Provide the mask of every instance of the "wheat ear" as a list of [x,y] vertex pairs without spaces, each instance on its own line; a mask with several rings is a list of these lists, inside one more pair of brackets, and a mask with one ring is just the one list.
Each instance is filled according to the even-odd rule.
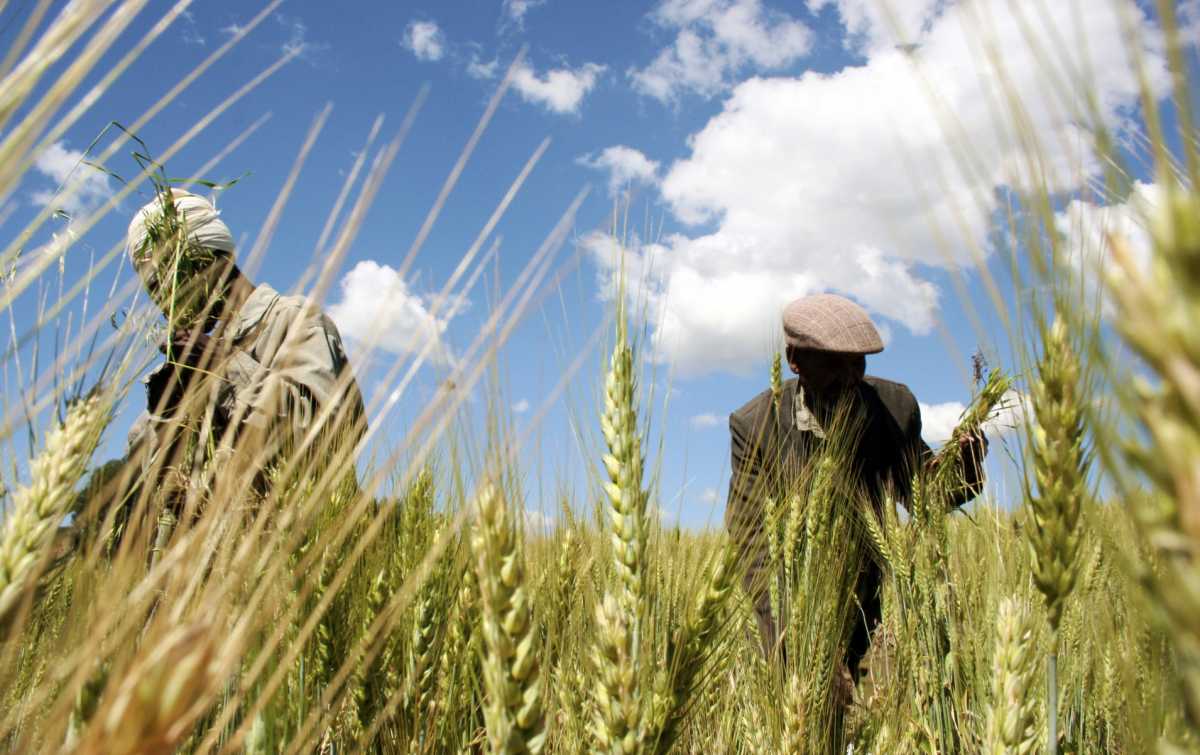
[[105,396],[94,395],[71,406],[63,424],[48,433],[43,451],[31,462],[31,480],[29,485],[16,491],[12,500],[12,512],[5,523],[0,539],[0,615],[7,613],[16,603],[35,575],[36,568],[54,537],[55,531],[71,506],[74,488],[82,476],[110,416],[110,403]]
[[482,608],[481,630],[484,642],[483,679],[487,695],[483,710],[492,753],[541,753],[546,736],[541,699],[537,642],[528,592],[524,578],[524,560],[520,551],[513,517],[500,493],[491,484],[480,491],[477,504],[477,526],[472,541]]
[[612,542],[615,567],[623,587],[621,602],[627,610],[640,611],[644,589],[645,553],[648,527],[646,515],[647,496],[642,487],[643,465],[635,399],[636,387],[632,350],[626,340],[623,317],[618,325],[617,337],[606,378],[605,397],[605,410],[601,417],[601,427],[608,451],[602,458],[609,478],[604,487],[610,504],[608,510],[613,526]]
[[679,737],[691,703],[702,689],[701,674],[708,659],[719,645],[720,616],[733,586],[736,567],[733,560],[736,550],[727,544],[718,554],[712,572],[697,598],[693,612],[671,639],[666,652],[666,670],[671,682],[669,690],[656,691],[656,699],[654,724],[657,733],[648,733],[645,739],[654,743],[654,752],[667,753]]
[[640,747],[644,727],[642,698],[638,685],[640,673],[639,650],[640,624],[645,608],[644,589],[648,532],[646,492],[642,489],[643,465],[635,397],[636,385],[632,348],[628,344],[623,311],[619,311],[616,338],[605,383],[605,410],[601,417],[601,427],[608,451],[602,458],[609,479],[604,486],[609,504],[608,511],[613,527],[611,539],[615,570],[620,583],[617,594],[607,593],[598,608],[598,627],[594,655],[598,680],[595,686],[596,718],[594,732],[600,749],[607,752],[630,752]]
[[596,751],[616,755],[641,752],[641,696],[633,656],[634,635],[628,624],[628,616],[615,597],[610,593],[605,595],[597,609],[596,641],[594,647],[594,662],[596,677],[594,691],[595,719],[593,725]]
[[1036,699],[1034,695],[1034,686],[1037,670],[1032,618],[1026,606],[1014,599],[1006,599],[1000,605],[993,671],[992,698],[987,717],[985,740],[985,752],[989,755],[1024,755],[1037,752],[1039,745]]
[[1045,597],[1052,631],[1057,631],[1061,620],[1063,604],[1075,584],[1082,530],[1079,524],[1086,491],[1087,461],[1084,445],[1083,411],[1079,395],[1080,365],[1070,345],[1065,324],[1058,319],[1046,333],[1043,356],[1038,366],[1039,378],[1031,389],[1031,403],[1036,417],[1032,432],[1032,450],[1037,492],[1029,496],[1030,525],[1027,529],[1035,565],[1035,583]]
[[1109,238],[1114,263],[1108,283],[1121,315],[1113,320],[1124,338],[1159,379],[1153,383],[1139,376],[1134,379],[1131,405],[1145,440],[1123,442],[1128,460],[1160,494],[1153,503],[1140,502],[1133,507],[1136,519],[1154,550],[1158,567],[1144,575],[1149,596],[1165,618],[1180,668],[1187,721],[1193,733],[1200,733],[1200,626],[1195,619],[1200,613],[1200,471],[1195,459],[1200,458],[1200,333],[1195,326],[1197,304],[1200,294],[1200,190],[1185,189],[1166,178],[1167,199],[1150,220],[1154,253],[1146,270],[1123,238]]
[[89,755],[103,753],[110,755],[173,753],[205,709],[217,686],[214,657],[214,631],[207,623],[173,627],[162,636],[144,645],[142,657],[135,661],[107,702],[102,699],[101,706],[79,752]]

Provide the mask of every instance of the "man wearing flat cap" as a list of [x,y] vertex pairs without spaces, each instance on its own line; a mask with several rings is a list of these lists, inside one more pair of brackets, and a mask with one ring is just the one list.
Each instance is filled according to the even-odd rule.
[[[907,385],[865,375],[865,356],[883,351],[883,342],[865,310],[845,297],[822,293],[793,301],[782,311],[787,363],[797,378],[785,382],[777,398],[769,388],[730,415],[732,472],[725,523],[745,560],[745,587],[753,600],[765,654],[778,660],[781,626],[772,614],[768,586],[768,546],[765,540],[764,497],[796,486],[793,478],[788,478],[822,447],[836,410],[852,409],[857,420],[849,450],[849,477],[879,506],[888,494],[906,504],[913,474],[931,462],[932,452],[922,438],[919,404]],[[842,675],[857,681],[860,662],[869,647],[870,631],[880,618],[879,591],[880,574],[875,564],[865,564],[856,591],[860,604]],[[982,436],[964,439],[961,485],[952,492],[950,504],[955,507],[973,498],[983,486],[982,461],[987,442]],[[854,516],[855,501],[845,500],[844,516]]]
[[[233,236],[209,200],[179,189],[161,192],[135,214],[127,233],[126,251],[148,294],[167,320],[166,336],[158,345],[167,359],[145,378],[147,409],[137,418],[129,434],[128,468],[140,471],[141,481],[161,486],[166,479],[186,480],[205,464],[215,471],[215,482],[244,475],[240,483],[264,493],[266,469],[287,463],[292,452],[305,451],[311,461],[344,464],[353,480],[353,460],[333,452],[353,448],[365,430],[362,398],[350,368],[335,324],[312,302],[301,296],[283,296],[266,284],[256,285],[235,265]],[[196,448],[209,455],[197,461]]]

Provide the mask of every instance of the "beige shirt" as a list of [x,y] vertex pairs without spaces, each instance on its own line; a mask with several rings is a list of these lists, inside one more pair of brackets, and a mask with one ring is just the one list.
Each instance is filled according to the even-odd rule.
[[[195,428],[230,454],[250,430],[271,442],[276,451],[299,447],[318,421],[323,423],[317,437],[333,438],[326,433],[338,432],[337,447],[351,448],[365,432],[363,400],[345,354],[336,325],[303,296],[283,296],[266,284],[257,287],[219,334],[225,353],[197,390],[208,391],[208,396]],[[162,459],[172,436],[181,437],[178,420],[152,414],[157,399],[149,395],[148,408],[135,422],[129,436],[130,459],[138,453],[144,468],[178,465],[182,459]],[[155,374],[171,368],[163,364],[143,380],[148,386]],[[321,455],[330,456],[326,445]],[[322,420],[322,410],[329,412]]]

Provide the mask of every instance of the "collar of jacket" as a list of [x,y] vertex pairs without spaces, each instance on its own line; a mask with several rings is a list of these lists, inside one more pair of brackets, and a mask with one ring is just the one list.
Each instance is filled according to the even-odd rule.
[[[812,406],[805,399],[805,393],[797,378],[785,382],[780,402],[778,424],[786,432],[809,433],[818,438],[825,438],[824,430]],[[854,389],[860,401],[863,397],[863,392],[867,385],[865,380],[859,382]]]
[[795,429],[801,432],[810,432],[818,438],[825,438],[825,432],[817,418],[806,404],[804,388],[798,384],[793,399],[793,409],[791,416]]
[[279,293],[270,286],[264,283],[256,287],[239,309],[227,336],[234,342],[240,341],[262,321],[280,297]]

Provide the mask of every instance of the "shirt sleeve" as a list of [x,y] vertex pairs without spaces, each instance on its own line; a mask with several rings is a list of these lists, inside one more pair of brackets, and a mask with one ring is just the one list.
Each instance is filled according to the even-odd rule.
[[[935,458],[935,454],[921,436],[922,425],[919,405],[914,396],[912,403],[913,407],[909,427],[908,435],[910,446],[913,450],[915,459],[919,462],[921,470]],[[964,468],[968,461],[960,456],[958,462],[960,469],[955,478],[959,483],[950,492],[947,502],[949,508],[957,508],[972,500],[981,492],[983,484],[983,475],[979,474],[976,481],[972,484],[962,484],[965,477]]]
[[770,457],[763,447],[766,427],[755,427],[752,420],[737,413],[730,415],[731,463],[731,476],[725,516],[726,526],[738,554],[744,587],[753,604],[764,650],[770,657],[778,643],[778,625],[771,611],[769,582],[771,578],[770,557],[764,506],[765,497],[771,493],[768,487],[769,472],[764,467],[763,459]]

